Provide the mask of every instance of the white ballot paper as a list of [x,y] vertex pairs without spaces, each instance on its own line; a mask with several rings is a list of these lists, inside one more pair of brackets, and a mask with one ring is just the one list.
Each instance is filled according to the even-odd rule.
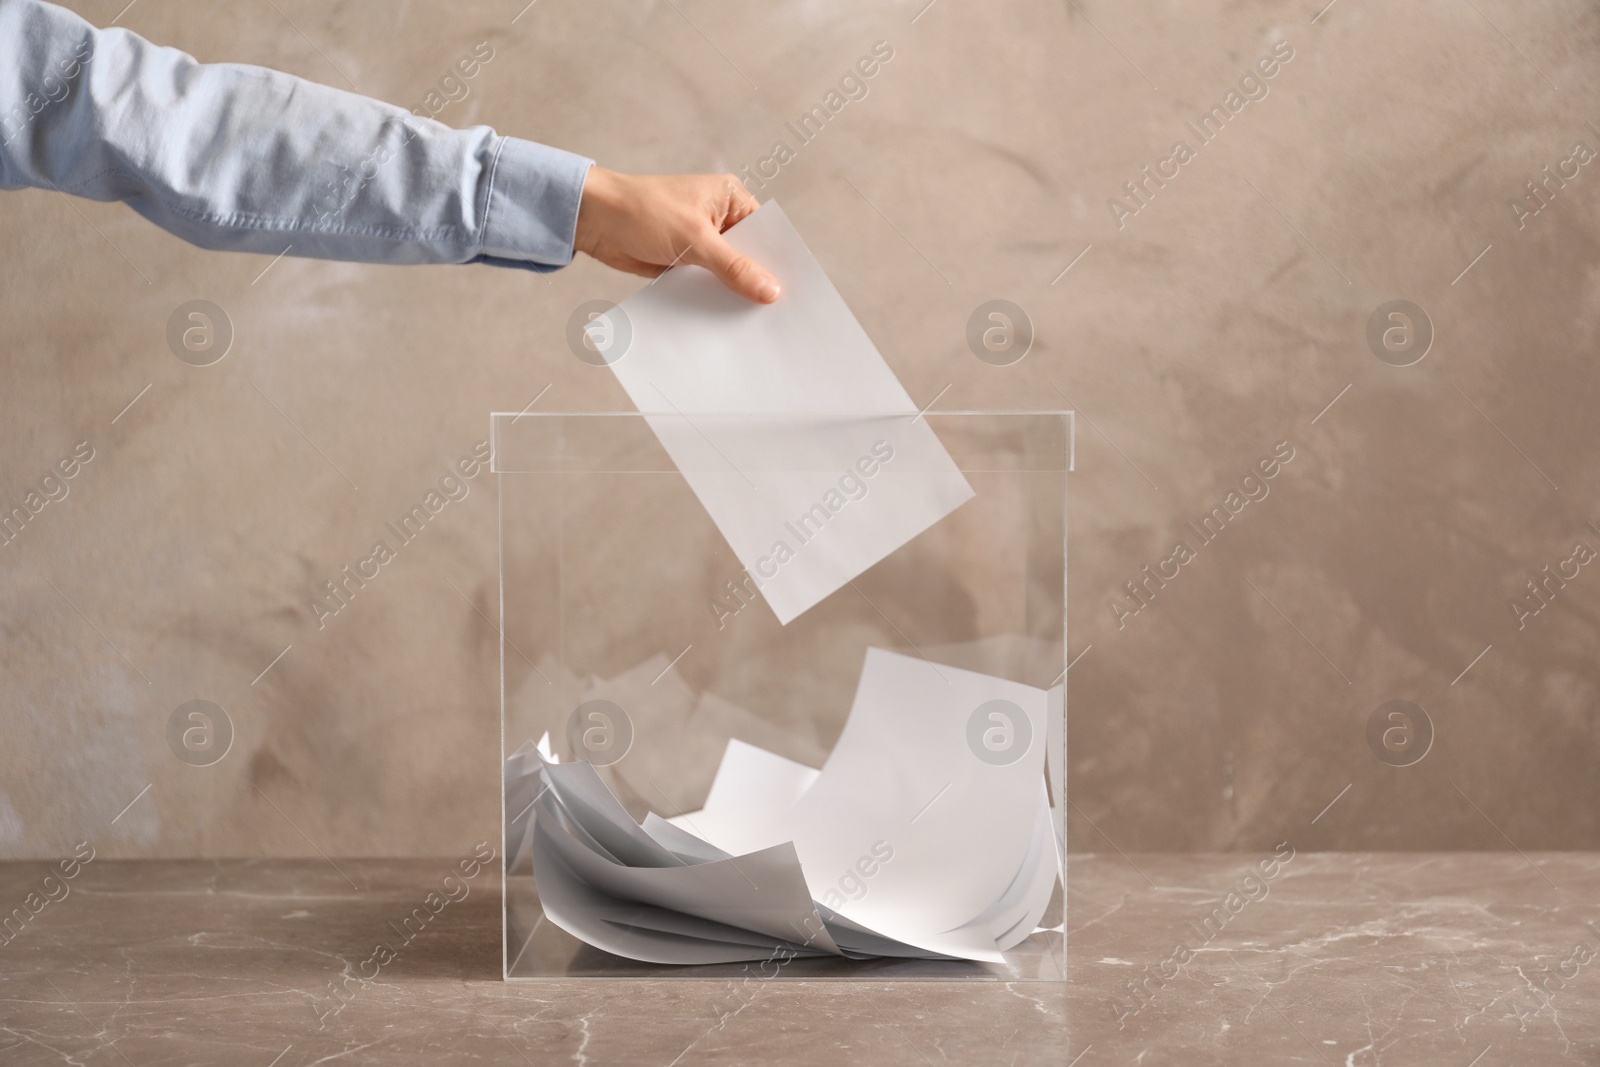
[[[871,647],[867,655],[849,719],[821,772],[786,813],[772,817],[769,796],[793,783],[766,752],[766,785],[741,784],[762,771],[750,753],[730,751],[734,789],[724,789],[721,770],[704,810],[672,820],[681,827],[703,826],[708,841],[730,851],[760,849],[781,841],[793,841],[809,886],[820,902],[881,935],[951,956],[1000,961],[996,938],[1026,913],[1044,911],[1053,881],[1055,851],[1044,784],[1047,691],[1001,679]],[[1012,763],[989,763],[975,754],[968,724],[975,710],[1001,700],[1025,717],[1025,724],[1007,723],[1020,752]],[[986,920],[991,908],[1012,918],[996,932]],[[756,815],[741,823],[727,810],[747,804]],[[997,908],[1009,895],[1021,911]],[[1041,866],[1053,876],[1044,882]]]
[[671,818],[667,822],[734,854],[758,851],[784,839],[778,827],[822,772],[736,739],[730,739],[705,804],[700,811]]
[[788,623],[972,497],[973,490],[776,202],[767,203],[724,234],[732,247],[762,263],[782,284],[782,297],[773,305],[756,305],[732,293],[704,268],[677,266],[589,324],[590,336],[685,478],[783,625]]
[[1033,934],[1051,899],[1060,869],[1055,819],[1044,777],[1050,693],[1005,679],[870,647],[846,726],[820,771],[735,739],[729,741],[703,809],[664,819],[652,813],[635,822],[589,763],[557,764],[546,745],[526,745],[507,761],[507,832],[528,852],[546,914],[558,927],[605,951],[649,962],[687,964],[820,956],[962,959],[1004,963],[1004,953]]

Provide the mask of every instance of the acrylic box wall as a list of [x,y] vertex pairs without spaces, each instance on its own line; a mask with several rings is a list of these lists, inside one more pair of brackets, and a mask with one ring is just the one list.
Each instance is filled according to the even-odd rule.
[[[792,422],[872,434],[868,423],[927,422],[976,495],[787,625],[780,625],[679,469],[642,414],[495,414],[491,428],[500,504],[502,759],[547,734],[560,761],[589,759],[634,819],[692,812],[702,806],[730,737],[813,767],[822,767],[845,722],[869,647],[1061,692],[1042,738],[1059,881],[1039,929],[996,964],[964,961],[796,959],[769,969],[778,977],[835,977],[1063,980],[1067,477],[1073,463],[1071,412],[958,412],[900,416],[782,416]],[[545,919],[526,855],[505,877],[506,977],[736,977],[753,969],[729,964],[681,967],[635,962],[589,947]],[[724,463],[749,471],[763,456],[726,456],[713,447],[728,421],[749,416],[678,414]],[[617,709],[598,719],[578,707]]]

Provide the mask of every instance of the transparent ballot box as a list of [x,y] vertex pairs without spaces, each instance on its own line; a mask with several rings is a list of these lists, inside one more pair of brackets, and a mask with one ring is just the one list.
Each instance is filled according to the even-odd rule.
[[505,978],[579,977],[1065,980],[1066,490],[1074,455],[1071,411],[874,414],[494,414],[492,461],[499,485]]

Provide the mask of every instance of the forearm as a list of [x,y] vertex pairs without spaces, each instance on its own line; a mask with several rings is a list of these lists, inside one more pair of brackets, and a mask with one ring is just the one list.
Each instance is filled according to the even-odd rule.
[[153,45],[123,29],[98,30],[64,9],[34,0],[0,0],[0,186],[47,188],[101,200],[120,200],[164,229],[205,248],[388,263],[485,262],[552,270],[571,261],[578,209],[589,159],[546,146],[501,136],[484,126],[458,131],[384,103],[263,68],[233,64],[200,64],[179,50]]

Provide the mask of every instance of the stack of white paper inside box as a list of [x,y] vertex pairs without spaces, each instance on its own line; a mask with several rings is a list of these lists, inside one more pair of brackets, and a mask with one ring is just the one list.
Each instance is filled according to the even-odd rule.
[[[1046,790],[1045,751],[1062,694],[880,648],[868,648],[846,726],[820,769],[732,738],[701,810],[634,820],[589,762],[560,762],[545,739],[523,743],[505,765],[508,870],[528,854],[544,914],[555,924],[588,944],[627,958],[665,964],[706,964],[809,956],[949,958],[995,962],[1036,930],[1062,871],[1060,813]],[[783,283],[783,298],[771,307],[744,303],[699,268],[676,268],[610,312],[627,323],[601,323],[596,336],[629,338],[612,368],[777,616],[785,625],[975,496],[972,489],[777,205],[770,202],[726,233],[730,243],[771,270]],[[826,520],[826,530],[800,544],[792,521],[809,512]],[[841,497],[839,475],[853,470],[868,491]],[[985,759],[985,741],[996,735],[1013,748],[1003,758]]]

